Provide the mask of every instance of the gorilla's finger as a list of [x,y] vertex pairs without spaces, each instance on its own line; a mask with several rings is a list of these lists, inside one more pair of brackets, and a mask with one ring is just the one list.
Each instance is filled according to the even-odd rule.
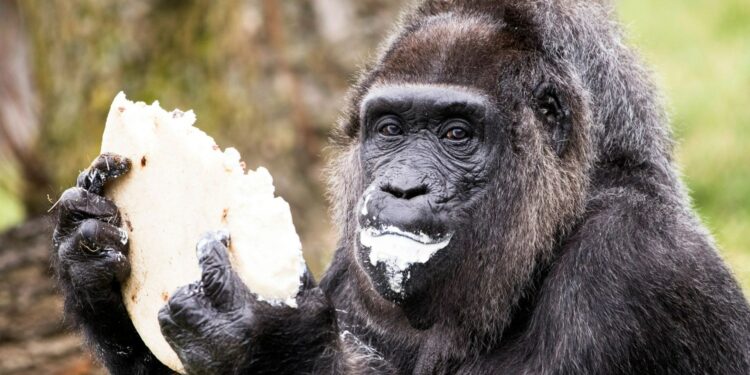
[[91,166],[80,174],[77,179],[77,186],[95,194],[101,195],[104,187],[107,182],[125,174],[131,169],[131,162],[129,159],[119,155],[108,153],[102,153],[92,162]]
[[166,341],[175,352],[189,374],[218,373],[214,372],[197,371],[200,369],[191,368],[190,365],[195,363],[202,364],[211,363],[212,356],[206,354],[200,345],[194,345],[202,340],[205,336],[198,332],[193,332],[193,330],[184,328],[174,320],[168,306],[164,306],[159,310],[158,317],[161,332]]
[[129,261],[126,256],[121,252],[107,249],[103,252],[105,252],[105,258],[110,266],[113,272],[115,279],[116,280],[121,283],[130,275],[131,270],[131,266]]
[[77,226],[80,221],[89,218],[98,218],[116,226],[120,226],[120,216],[117,208],[113,202],[105,197],[94,194],[78,187],[74,187],[66,190],[59,199],[57,212],[59,229],[63,232],[70,232]]
[[209,301],[219,310],[231,310],[240,307],[244,301],[241,299],[250,293],[244,293],[244,284],[239,280],[239,276],[232,270],[227,249],[229,242],[229,233],[221,229],[220,231],[206,233],[197,244],[196,250],[202,274],[201,278],[204,292]]
[[[69,269],[77,264],[85,264],[82,268],[86,270],[85,274],[96,273],[95,282],[99,276],[105,279],[114,279],[121,282],[130,274],[130,264],[125,255],[128,249],[127,236],[123,230],[110,224],[94,219],[87,219],[77,228],[73,234],[65,238],[64,242],[58,248],[59,261]],[[81,275],[73,274],[72,279]]]
[[177,289],[169,299],[167,303],[162,309],[166,309],[166,313],[168,313],[172,321],[181,328],[192,331],[208,325],[207,322],[211,320],[213,316],[213,312],[206,300],[201,289],[201,282],[194,282]]
[[183,330],[174,320],[170,311],[168,304],[166,304],[158,311],[158,320],[162,334],[171,347],[175,349],[180,346],[180,337],[182,336]]
[[126,254],[128,249],[128,237],[127,232],[120,228],[97,219],[85,219],[80,225],[73,235],[74,240],[77,240],[81,250],[92,253],[108,250],[116,251],[121,253]]

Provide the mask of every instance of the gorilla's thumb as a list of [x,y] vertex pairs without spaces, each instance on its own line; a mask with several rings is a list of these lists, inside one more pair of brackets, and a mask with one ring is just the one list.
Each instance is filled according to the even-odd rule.
[[237,298],[239,293],[237,280],[238,276],[233,271],[229,259],[227,247],[229,244],[229,232],[222,230],[218,231],[208,232],[199,240],[196,247],[196,251],[201,271],[201,280],[204,293],[208,300],[219,310],[236,308]]

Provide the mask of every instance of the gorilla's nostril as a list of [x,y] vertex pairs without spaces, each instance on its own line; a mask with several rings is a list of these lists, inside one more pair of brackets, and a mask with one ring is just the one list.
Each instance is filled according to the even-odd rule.
[[390,194],[397,198],[402,199],[408,200],[418,196],[424,195],[428,193],[427,185],[421,185],[405,188],[388,184],[385,184],[381,189],[381,190]]

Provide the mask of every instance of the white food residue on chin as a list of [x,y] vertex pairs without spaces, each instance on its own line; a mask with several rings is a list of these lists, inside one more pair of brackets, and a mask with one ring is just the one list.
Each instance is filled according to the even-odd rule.
[[438,251],[446,247],[452,238],[452,234],[436,239],[425,234],[408,232],[396,227],[391,226],[383,228],[365,228],[360,230],[360,241],[361,245],[370,249],[369,259],[373,267],[382,262],[386,268],[388,282],[391,290],[397,293],[403,293],[403,284],[409,277],[408,267],[417,263],[425,263]]

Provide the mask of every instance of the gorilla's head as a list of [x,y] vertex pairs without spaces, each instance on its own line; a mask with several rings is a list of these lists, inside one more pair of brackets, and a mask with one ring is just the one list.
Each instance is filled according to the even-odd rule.
[[371,304],[391,304],[405,313],[413,327],[426,327],[448,318],[453,325],[472,320],[489,326],[508,318],[509,312],[532,282],[537,265],[548,261],[555,243],[574,225],[582,210],[590,161],[589,130],[590,118],[587,100],[575,76],[565,64],[548,58],[534,32],[526,28],[524,20],[506,14],[493,16],[494,9],[479,14],[428,8],[418,10],[386,45],[377,62],[365,74],[351,94],[349,110],[342,122],[338,142],[340,152],[331,169],[336,214],[343,231],[343,245],[352,248],[353,267],[363,287],[374,291]]

